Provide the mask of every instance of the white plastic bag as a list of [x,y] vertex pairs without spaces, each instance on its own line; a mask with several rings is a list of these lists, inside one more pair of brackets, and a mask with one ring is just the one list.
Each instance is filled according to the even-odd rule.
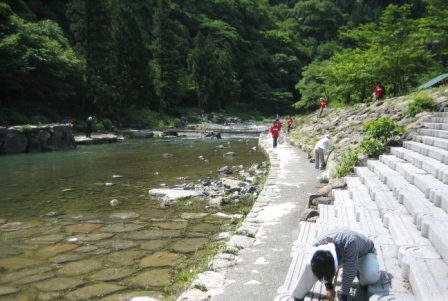
[[331,177],[331,171],[329,170],[327,170],[323,172],[318,175],[317,178],[316,177],[318,183],[328,183]]
[[283,144],[285,141],[285,135],[283,129],[281,129],[279,133],[278,142],[279,144]]

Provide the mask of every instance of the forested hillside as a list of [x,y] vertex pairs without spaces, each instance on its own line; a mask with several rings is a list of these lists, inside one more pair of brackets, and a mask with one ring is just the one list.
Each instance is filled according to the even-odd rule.
[[32,122],[31,116],[45,116],[53,121],[62,116],[84,117],[91,114],[109,118],[146,112],[178,116],[187,108],[195,108],[199,111],[242,112],[267,115],[306,112],[318,106],[317,99],[322,95],[333,101],[348,103],[364,102],[369,99],[375,83],[382,82],[389,94],[400,95],[446,70],[448,51],[448,5],[446,0],[361,0],[357,1],[335,0],[10,0],[0,2],[0,125]]

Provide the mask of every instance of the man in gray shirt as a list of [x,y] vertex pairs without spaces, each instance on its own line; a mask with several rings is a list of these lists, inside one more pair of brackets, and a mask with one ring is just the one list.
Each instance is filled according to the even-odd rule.
[[313,242],[313,246],[309,252],[311,260],[306,265],[299,276],[295,287],[292,293],[292,297],[296,301],[302,300],[317,280],[325,281],[326,296],[329,301],[334,301],[334,293],[333,280],[337,267],[343,267],[342,285],[339,297],[339,301],[346,301],[352,284],[356,276],[358,276],[360,285],[364,286],[375,283],[380,279],[380,272],[373,242],[365,236],[349,229],[337,229],[329,232],[320,236]]

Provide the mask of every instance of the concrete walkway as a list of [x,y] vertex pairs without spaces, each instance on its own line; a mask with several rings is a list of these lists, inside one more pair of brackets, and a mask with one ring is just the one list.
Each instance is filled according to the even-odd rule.
[[317,183],[316,178],[321,171],[314,169],[314,164],[310,163],[306,153],[286,143],[279,145],[275,150],[272,146],[272,140],[269,134],[261,134],[259,144],[267,151],[271,163],[270,174],[263,190],[246,219],[245,224],[251,224],[258,227],[253,245],[239,251],[237,264],[226,270],[225,277],[230,284],[223,289],[223,293],[212,296],[210,300],[219,301],[272,301],[278,294],[279,287],[283,285],[288,270],[291,264],[291,251],[294,241],[298,238],[299,231],[300,215],[306,207],[309,193],[314,193],[323,185]]

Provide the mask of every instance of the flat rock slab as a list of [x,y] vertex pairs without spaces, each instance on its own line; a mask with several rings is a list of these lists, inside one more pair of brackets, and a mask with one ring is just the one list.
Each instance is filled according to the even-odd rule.
[[123,293],[113,294],[103,298],[99,299],[99,301],[118,301],[116,300],[125,301],[156,301],[163,300],[164,298],[159,292],[145,291],[132,291],[134,292],[129,292]]
[[152,287],[161,287],[169,284],[171,280],[171,269],[153,269],[155,270],[146,271],[139,274],[129,279],[124,280],[131,285],[137,286],[142,288],[146,288],[147,286]]
[[93,231],[97,229],[102,227],[104,225],[95,223],[96,224],[80,224],[70,225],[66,227],[66,232],[73,233],[88,233]]
[[140,249],[155,252],[164,249],[170,242],[166,240],[152,240],[150,241],[141,242],[143,243],[140,245]]
[[225,277],[224,273],[217,272],[211,271],[206,271],[206,272],[198,274],[197,278],[193,281],[192,285],[193,287],[196,285],[201,285],[206,286],[207,290],[214,289],[221,289],[228,285],[229,283],[225,278]]
[[28,243],[33,244],[54,244],[62,240],[63,240],[64,236],[61,234],[50,234],[52,235],[47,235],[33,238],[28,241]]
[[170,189],[159,188],[155,189],[152,189],[148,191],[149,196],[155,198],[162,198],[169,201],[174,200],[181,198],[186,198],[194,196],[199,196],[200,192],[192,190],[180,190]]
[[180,230],[169,230],[157,229],[153,229],[151,230],[147,230],[134,232],[122,235],[123,239],[143,240],[154,239],[171,238],[175,238],[182,237],[182,234]]
[[66,264],[56,272],[60,275],[71,276],[73,276],[82,275],[88,273],[98,270],[102,268],[102,266],[101,262],[92,260],[82,260],[84,261],[71,262]]
[[37,226],[41,223],[37,221],[33,221],[31,222],[14,222],[3,224],[0,228],[1,231],[16,231],[21,229],[25,229]]
[[61,253],[63,253],[74,249],[78,246],[71,244],[60,244],[58,245],[51,246],[40,250],[36,253],[37,258],[38,257],[53,257]]
[[111,218],[117,220],[122,220],[135,219],[139,217],[140,215],[134,212],[126,212],[122,213],[115,213],[110,215]]
[[63,293],[61,292],[40,292],[38,296],[38,300],[42,301],[46,301],[61,300],[63,299]]
[[96,233],[92,234],[81,234],[69,237],[67,240],[69,241],[73,241],[92,242],[110,238],[114,236],[114,234],[112,233]]
[[198,232],[207,233],[214,232],[218,232],[221,226],[222,225],[218,225],[207,223],[202,223],[194,225],[190,228],[190,232]]
[[126,287],[118,285],[106,283],[100,283],[81,288],[71,292],[65,295],[65,299],[74,301],[79,300],[86,300],[95,297],[109,294],[125,289]]
[[93,252],[99,250],[99,247],[94,245],[85,245],[87,246],[83,246],[78,248],[73,252],[80,253],[88,253]]
[[253,245],[255,241],[255,238],[253,238],[245,236],[237,235],[233,235],[226,245],[235,247],[241,249],[247,248]]
[[8,283],[18,281],[20,280],[37,274],[46,273],[52,270],[50,267],[39,267],[37,268],[22,270],[16,272],[12,272],[5,274],[0,277],[0,282],[4,283]]
[[208,213],[182,213],[181,216],[181,218],[188,220],[195,219],[201,219],[209,215]]
[[137,224],[121,223],[117,223],[119,224],[114,224],[106,226],[101,229],[101,231],[106,232],[111,232],[115,233],[128,232],[136,231],[146,226]]
[[[17,249],[17,248],[7,245],[3,244],[4,245],[0,245],[0,256],[4,257],[13,256],[17,256],[23,253],[22,252],[22,251]],[[37,249],[37,246],[36,247]]]
[[20,257],[12,257],[0,260],[0,267],[12,270],[19,270],[23,268],[26,268],[37,265],[41,263],[41,261],[26,258]]
[[11,294],[16,293],[20,290],[19,289],[15,287],[5,286],[0,286],[0,296],[3,296]]
[[79,260],[83,258],[83,255],[77,254],[61,254],[49,259],[50,262],[58,264],[75,261]]
[[32,286],[38,290],[44,292],[50,292],[66,290],[73,289],[86,283],[86,282],[79,279],[71,278],[60,277],[58,278],[54,278],[33,284]]
[[135,260],[144,256],[145,256],[145,252],[143,251],[129,250],[124,250],[126,251],[121,251],[112,253],[107,256],[106,261],[118,264],[122,266],[129,266],[135,264],[134,260]]
[[43,226],[39,223],[34,223],[32,224],[36,226],[15,230],[9,231],[3,231],[1,228],[0,231],[3,232],[2,235],[5,239],[11,238],[15,239],[20,238],[33,238],[39,236],[54,234],[59,234],[61,229],[61,227],[56,225],[57,226],[53,226],[47,227],[48,226]]
[[119,268],[111,268],[102,270],[95,273],[89,276],[88,278],[95,281],[106,281],[119,280],[130,276],[135,273],[135,270],[131,268],[126,268],[123,267]]
[[14,282],[14,284],[19,285],[27,284],[31,283],[38,282],[55,277],[55,273],[53,272],[48,272],[46,273],[42,273],[26,277],[27,278],[21,278],[23,279]]
[[170,230],[181,230],[185,229],[188,225],[189,224],[185,221],[181,222],[162,222],[154,223],[153,226],[163,229]]
[[183,239],[178,241],[173,244],[172,248],[175,252],[188,253],[195,252],[201,249],[203,249],[208,240],[209,239],[205,237],[203,238],[191,238]]
[[97,246],[102,247],[107,249],[118,250],[124,250],[132,248],[137,246],[139,245],[135,242],[127,240],[109,240],[105,241],[102,241],[98,243],[97,242]]
[[144,258],[140,260],[139,266],[142,267],[146,268],[151,267],[165,267],[174,266],[182,261],[183,257],[179,255],[174,253],[162,252],[158,252]]

